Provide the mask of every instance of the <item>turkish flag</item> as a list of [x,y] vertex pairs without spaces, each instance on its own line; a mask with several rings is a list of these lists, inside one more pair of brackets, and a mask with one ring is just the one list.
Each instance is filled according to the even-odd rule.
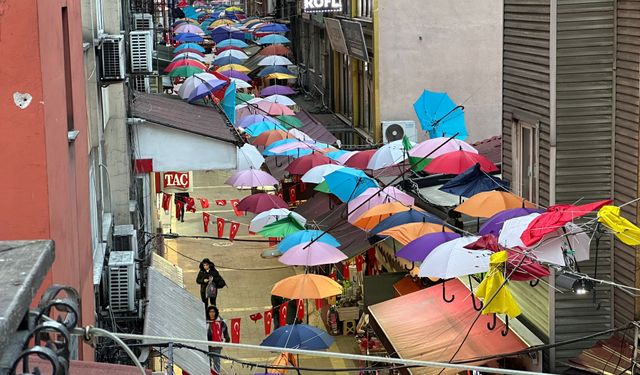
[[250,319],[255,322],[263,318],[262,314],[258,312],[259,313],[252,314],[250,315]]
[[273,247],[277,245],[278,243],[278,238],[274,237],[269,237],[269,247]]
[[227,204],[226,200],[215,200],[215,204],[218,206],[225,206]]
[[297,302],[297,317],[299,320],[303,320],[305,312],[304,311],[304,300],[300,299],[298,299]]
[[329,276],[331,279],[335,281],[336,279],[337,281],[337,276],[335,271],[333,271]]
[[289,188],[289,198],[290,204],[294,204],[296,201],[296,188],[297,187],[293,186]]
[[241,318],[234,318],[230,320],[231,328],[231,342],[234,343],[239,343],[240,341],[240,324]]
[[198,198],[199,201],[201,205],[202,210],[210,207],[208,199],[204,198]]
[[266,310],[264,314],[264,323],[265,335],[269,335],[271,333],[271,329],[273,320],[273,310]]
[[186,199],[185,197],[186,203],[186,209],[187,211],[195,213],[196,211],[194,198],[188,197]]
[[181,212],[184,206],[184,203],[181,201],[177,201],[175,202],[176,206],[176,218],[179,219],[180,217]]
[[217,220],[218,237],[221,238],[223,237],[224,233],[225,220],[222,218],[218,217]]
[[204,232],[208,233],[208,229],[210,220],[210,215],[207,213],[203,212],[203,218]]
[[301,182],[299,186],[301,187],[299,189],[301,193],[306,191],[306,183],[302,182]]
[[349,261],[345,261],[343,264],[343,272],[342,270],[343,278],[346,280],[350,280],[350,268],[349,270],[350,263]]
[[364,257],[361,255],[359,255],[355,257],[356,268],[357,272],[361,272],[363,271]]
[[316,310],[319,311],[320,311],[323,306],[324,302],[324,300],[322,299],[317,299],[315,300]]
[[284,200],[284,197],[282,192],[278,192],[276,195],[282,199]]
[[240,225],[240,223],[235,222],[231,221],[230,231],[229,236],[229,238],[232,242],[235,237],[239,229]]
[[288,304],[289,303],[285,302],[281,304],[279,308],[279,325],[282,326],[286,325],[287,324],[286,320],[287,316],[287,312]]
[[376,273],[377,265],[376,252],[374,247],[367,249],[368,261],[368,274],[371,275],[375,275]]
[[239,205],[239,200],[235,199],[231,200],[230,201],[230,202],[234,211],[235,215],[239,217],[240,216],[244,216],[244,212],[240,211],[237,208],[238,203]]
[[210,323],[210,327],[212,335],[212,340],[210,341],[218,342],[222,342],[222,326],[220,321],[214,321]]
[[162,203],[162,207],[164,211],[168,211],[170,210],[170,206],[171,200],[172,195],[167,193],[163,193]]

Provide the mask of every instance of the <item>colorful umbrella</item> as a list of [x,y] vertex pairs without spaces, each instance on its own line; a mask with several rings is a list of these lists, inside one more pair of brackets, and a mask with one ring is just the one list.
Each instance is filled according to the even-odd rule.
[[304,242],[292,247],[281,256],[278,260],[282,263],[288,265],[311,266],[330,264],[334,264],[349,258],[345,254],[335,247],[320,241],[315,242]]
[[294,116],[288,115],[280,115],[275,117],[277,119],[284,125],[288,127],[296,128],[300,128],[304,126],[304,125],[300,119]]
[[533,213],[541,213],[544,211],[539,209],[529,208],[525,208],[519,207],[517,208],[508,209],[499,212],[492,216],[480,227],[479,234],[484,235],[492,234],[498,236],[506,220],[512,219],[517,217],[526,216]]
[[[315,140],[302,131],[299,130],[294,128],[295,129],[289,129],[288,132],[290,134],[299,140],[309,141],[313,141]],[[284,116],[277,116],[277,118],[286,117]],[[285,125],[289,126],[289,125],[281,121],[281,123],[285,124]],[[287,116],[290,117],[292,116]]]
[[254,140],[253,144],[258,145],[267,146],[274,142],[278,140],[285,139],[295,139],[286,132],[286,128],[281,125],[269,122],[264,121],[259,123],[254,124],[245,129],[246,133],[253,137],[258,137],[264,133],[272,131],[280,131],[286,133],[281,137],[277,138],[281,133],[275,133],[277,136],[271,133],[269,134],[267,139],[263,141],[263,137],[257,144]]
[[289,216],[266,225],[257,233],[262,237],[279,238],[285,237],[298,231],[304,230],[304,226],[299,223],[296,218],[289,215]]
[[426,166],[424,170],[432,174],[460,174],[467,170],[478,162],[480,164],[481,170],[487,173],[498,171],[498,169],[490,160],[479,154],[467,151],[460,150],[444,154],[435,158]]
[[231,47],[245,48],[248,47],[248,44],[241,40],[235,39],[225,39],[227,40],[223,40],[216,44],[216,48],[220,48],[232,46]]
[[531,222],[522,235],[522,241],[526,246],[531,246],[538,242],[546,234],[552,232],[561,227],[565,224],[602,207],[610,204],[612,200],[604,200],[578,206],[569,204],[555,205],[547,208],[547,211]]
[[479,153],[476,149],[468,143],[458,139],[450,139],[446,137],[438,137],[426,140],[417,144],[409,151],[409,156],[418,157],[422,158],[428,155],[430,160],[447,153],[461,150],[475,153]]
[[267,56],[272,55],[291,56],[292,54],[291,50],[285,46],[276,44],[277,45],[270,45],[264,48],[258,52],[259,55],[263,55]]
[[183,77],[190,77],[198,73],[202,73],[205,71],[202,69],[197,67],[191,66],[181,66],[172,70],[169,74],[170,78]]
[[267,75],[275,73],[279,73],[291,75],[295,74],[289,70],[284,66],[268,66],[264,68],[256,75],[260,78],[266,77]]
[[253,218],[250,223],[249,228],[251,232],[257,233],[267,225],[277,221],[285,218],[290,217],[298,222],[303,227],[306,223],[306,219],[298,213],[290,211],[289,209],[283,208],[275,208],[260,213]]
[[433,233],[452,232],[451,230],[443,225],[441,225],[430,223],[409,223],[387,229],[383,231],[379,232],[377,236],[390,236],[403,245],[407,245],[411,242],[425,235]]
[[296,102],[289,98],[285,96],[277,94],[275,94],[264,98],[264,100],[274,103],[276,103],[287,106],[292,106],[296,105]]
[[291,79],[295,79],[296,77],[295,75],[284,73],[272,73],[262,77],[266,79],[286,80]]
[[175,40],[179,42],[183,42],[196,43],[202,42],[204,40],[201,35],[190,33],[182,33],[184,34],[179,34],[174,37]]
[[237,90],[238,89],[250,88],[251,86],[250,84],[242,80],[235,78],[229,78],[231,82],[234,82],[236,86]]
[[620,207],[612,206],[602,206],[597,214],[598,221],[610,229],[620,241],[630,246],[635,246],[640,245],[640,228],[625,218],[621,216],[620,211],[621,211]]
[[335,162],[323,155],[318,153],[312,153],[312,154],[305,156],[299,158],[295,160],[285,168],[290,174],[295,175],[303,175],[313,168],[319,166],[327,164],[336,164]]
[[274,208],[289,208],[288,204],[281,198],[279,196],[265,193],[260,193],[256,194],[253,194],[242,199],[238,204],[236,208],[240,211],[252,212],[257,214]]
[[256,98],[252,95],[247,93],[240,92],[236,92],[236,99],[240,102],[247,102],[254,99]]
[[446,93],[434,92],[424,90],[421,95],[414,104],[414,109],[423,129],[429,132],[430,138],[441,137],[450,137],[458,133],[456,138],[464,140],[468,134],[465,125],[463,106],[457,106]]
[[260,91],[260,96],[264,97],[272,95],[292,95],[296,93],[293,89],[288,86],[280,85],[271,85],[273,86],[268,86],[264,88]]
[[271,294],[291,299],[319,299],[326,298],[338,295],[342,293],[342,287],[335,281],[328,277],[311,274],[302,274],[289,277],[277,282],[271,290]]
[[397,257],[403,258],[412,262],[422,262],[433,249],[442,244],[461,237],[459,234],[451,232],[444,232],[440,231],[434,233],[426,234],[410,242],[400,249],[396,254]]
[[367,164],[367,169],[378,170],[390,166],[395,165],[406,159],[408,149],[406,151],[402,140],[398,140],[389,143],[381,147],[374,152]]
[[274,130],[265,131],[261,133],[253,140],[252,144],[259,146],[268,146],[273,143],[280,140],[287,139],[294,139],[285,131],[281,130],[274,127]]
[[197,61],[203,63],[205,62],[205,58],[198,53],[192,52],[179,52],[181,53],[175,55],[170,62],[174,62],[185,59],[189,59]]
[[509,183],[501,179],[487,174],[481,171],[480,164],[475,164],[474,166],[445,183],[439,190],[455,195],[467,197],[471,197],[479,193],[489,191],[501,189],[507,191],[510,185]]
[[367,189],[373,187],[377,187],[378,183],[373,179],[360,170],[349,168],[344,168],[333,172],[325,176],[325,181],[327,182],[330,192],[340,198],[343,202],[347,202],[355,198]]
[[500,191],[489,191],[476,194],[455,208],[455,211],[474,217],[489,218],[504,210],[516,208],[535,208],[534,204],[510,192]]
[[198,44],[194,43],[184,43],[173,49],[173,53],[176,53],[182,51],[180,50],[189,49],[193,49],[203,53],[206,51],[203,47]]
[[345,155],[351,154],[352,153],[351,151],[341,150],[335,150],[337,151],[329,152],[326,154],[325,155],[333,160],[338,162],[339,159]]
[[[230,70],[233,70],[238,71],[244,73],[249,73],[250,71],[251,70],[242,65],[238,64],[227,64],[229,65],[224,65],[216,69],[217,72],[222,72]],[[229,51],[224,51],[227,52]]]
[[278,328],[274,331],[262,341],[261,346],[288,348],[312,350],[324,350],[329,348],[334,341],[334,339],[324,331],[309,325],[303,324],[295,324],[293,325],[286,325]]
[[222,66],[232,64],[242,64],[243,60],[230,56],[223,56],[221,57],[216,57],[213,61],[212,59],[211,65],[216,66]]
[[216,58],[227,57],[233,57],[239,60],[244,60],[248,59],[248,55],[242,51],[234,50],[228,50],[221,52],[216,55]]
[[174,69],[181,66],[193,66],[202,69],[202,70],[206,69],[206,65],[199,61],[186,58],[185,58],[170,63],[164,70],[166,72],[170,72]]
[[476,236],[470,236],[457,238],[439,245],[429,252],[421,264],[419,274],[420,277],[435,277],[445,279],[479,273],[486,272],[489,270],[489,262],[492,252],[484,250],[470,250],[463,247],[475,241],[480,237]]
[[217,43],[227,39],[233,39],[244,40],[244,33],[240,30],[236,28],[228,26],[218,26],[210,31],[211,39]]
[[488,314],[495,313],[506,314],[510,318],[514,318],[520,315],[521,311],[512,295],[509,291],[507,285],[504,285],[504,278],[500,266],[508,260],[508,254],[506,251],[501,251],[491,255],[489,260],[490,268],[488,273],[480,284],[475,292],[475,296],[485,302],[482,310],[482,314]]
[[294,246],[306,242],[323,242],[327,244],[338,248],[341,244],[330,234],[320,230],[304,230],[292,234],[284,238],[278,245],[278,249],[283,253],[284,253]]
[[260,66],[268,66],[279,65],[286,66],[294,64],[287,58],[283,56],[275,55],[272,55],[262,58],[258,64]]
[[285,153],[289,151],[300,150],[306,150],[317,151],[322,148],[314,142],[306,142],[297,140],[297,141],[284,144],[272,147],[269,147],[269,152],[278,155]]
[[221,26],[229,26],[234,24],[234,21],[233,21],[229,19],[218,19],[210,24],[210,27],[215,28]]
[[388,186],[383,189],[375,188],[369,188],[348,203],[348,221],[351,223],[355,222],[360,216],[370,209],[381,204],[392,202],[400,202],[408,206],[412,206],[415,202],[414,198],[394,187]]
[[251,78],[246,74],[242,72],[235,70],[228,70],[219,72],[221,74],[225,76],[225,77],[232,78],[246,82],[252,81],[251,80]]
[[227,47],[216,48],[216,52],[219,53],[224,51],[231,50],[243,51],[243,49],[239,47],[231,46],[225,46]]
[[370,235],[376,235],[382,231],[396,226],[413,222],[429,222],[437,224],[442,224],[443,220],[421,210],[411,209],[411,210],[404,212],[397,213],[379,223],[373,229],[369,231]]
[[251,168],[247,170],[239,171],[234,174],[225,181],[225,184],[233,186],[239,188],[258,187],[271,186],[278,185],[278,181],[268,173],[263,171]]
[[276,34],[272,34],[263,37],[257,40],[256,44],[260,45],[275,44],[286,44],[290,43],[290,40],[285,37],[281,35]]
[[[344,168],[346,167],[335,164],[323,164],[321,165],[317,165],[310,169],[301,177],[301,181],[307,183],[311,183],[318,184],[324,181],[324,176],[333,172],[340,169]],[[297,161],[301,159],[297,159]]]
[[385,219],[397,213],[408,211],[415,208],[412,206],[408,206],[396,201],[392,202],[377,205],[371,208],[358,217],[352,224],[355,226],[365,230],[371,229]]
[[236,125],[239,127],[246,128],[253,124],[258,123],[264,121],[271,122],[277,124],[280,122],[274,118],[270,116],[267,116],[263,114],[258,114],[256,115],[252,115],[246,116],[239,120]]
[[268,23],[266,24],[260,25],[257,29],[261,32],[282,33],[289,31],[289,29],[286,25],[277,23]]
[[353,168],[362,169],[366,169],[370,160],[378,149],[368,150],[360,151],[355,154],[350,156],[343,165]]
[[204,35],[204,33],[201,28],[195,25],[189,24],[183,24],[174,29],[174,34],[182,34],[189,33],[197,35]]
[[[237,149],[238,157],[238,169],[245,169],[249,168],[258,169],[264,164],[265,160],[258,149],[253,145],[246,143],[241,147]],[[241,168],[241,166],[246,166],[246,168]]]

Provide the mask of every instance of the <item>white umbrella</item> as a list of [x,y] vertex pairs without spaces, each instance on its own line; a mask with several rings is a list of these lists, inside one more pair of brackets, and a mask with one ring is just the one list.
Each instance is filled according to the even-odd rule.
[[187,99],[193,91],[200,85],[204,82],[218,80],[217,77],[209,73],[204,72],[202,73],[197,73],[192,76],[187,78],[181,85],[178,91],[179,96],[183,99]]
[[389,143],[379,148],[373,155],[366,168],[375,170],[394,165],[399,163],[406,159],[407,155],[404,148],[402,140],[398,140]]
[[530,252],[539,260],[550,263],[565,266],[564,251],[575,251],[575,256],[577,261],[589,260],[589,253],[590,237],[579,227],[571,222],[566,225],[564,230],[561,228],[544,236],[541,240],[538,245],[528,248],[524,245],[520,238],[522,234],[533,220],[541,214],[533,213],[529,215],[515,218],[505,221],[499,236],[499,243],[506,247],[519,247],[523,249],[531,249]]
[[215,54],[215,58],[224,57],[233,57],[237,58],[241,60],[245,60],[248,59],[248,55],[247,55],[243,52],[238,50],[230,49],[231,50],[226,50],[216,55]]
[[250,88],[251,86],[250,84],[242,80],[235,78],[230,78],[231,82],[235,82],[236,89],[237,88],[242,88],[240,89],[246,88]]
[[292,106],[297,104],[291,99],[286,96],[277,94],[275,94],[264,98],[264,100],[274,103],[282,104],[283,105],[288,106]]
[[312,138],[304,132],[294,128],[292,129],[291,129],[287,132],[289,133],[297,139],[303,141],[313,141],[314,139]]
[[420,266],[419,273],[419,277],[435,277],[445,279],[489,271],[489,262],[492,252],[487,250],[470,250],[463,247],[479,239],[478,235],[469,237],[461,237],[444,243],[434,248],[424,260]]
[[238,161],[238,169],[240,170],[253,168],[258,170],[262,166],[265,160],[260,151],[256,147],[248,143],[237,149]]
[[248,106],[252,104],[256,104],[260,102],[266,100],[262,98],[253,98],[243,103],[236,105],[236,110],[247,107]]
[[260,61],[258,65],[261,66],[286,65],[291,65],[293,64],[290,60],[283,56],[276,55],[272,55],[264,58]]
[[266,211],[262,212],[257,215],[251,220],[249,228],[250,231],[256,233],[261,230],[265,226],[274,222],[281,219],[285,218],[290,215],[295,220],[303,226],[306,224],[306,219],[299,214],[284,208],[276,208]]
[[345,168],[344,166],[333,164],[323,164],[325,165],[320,165],[312,168],[305,173],[301,178],[302,181],[306,183],[311,183],[318,184],[324,181],[324,176],[325,176],[337,170]]
[[198,54],[191,52],[184,52],[178,54],[173,57],[172,62],[179,60],[186,59],[196,60],[204,63],[206,59]]

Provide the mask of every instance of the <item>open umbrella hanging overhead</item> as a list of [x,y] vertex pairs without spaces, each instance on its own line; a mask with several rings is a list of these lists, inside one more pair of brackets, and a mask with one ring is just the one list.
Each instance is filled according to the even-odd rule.
[[458,150],[456,151],[444,154],[435,158],[426,166],[424,170],[432,174],[452,174],[457,175],[462,173],[478,163],[479,163],[482,171],[489,173],[498,171],[498,169],[490,160],[483,156],[469,151]]
[[373,187],[378,187],[378,183],[373,179],[360,170],[349,168],[345,168],[333,172],[325,176],[325,180],[331,193],[335,195],[344,202],[347,202],[355,198],[367,189]]
[[352,223],[356,221],[361,215],[370,209],[378,205],[391,202],[400,202],[406,205],[410,206],[415,203],[415,199],[397,188],[390,186],[383,189],[375,188],[369,188],[348,203],[348,221]]
[[246,143],[242,147],[238,148],[238,154],[239,164],[248,166],[249,168],[258,169],[264,164],[265,160],[258,149],[253,145]]
[[318,184],[324,181],[324,176],[337,170],[341,169],[346,167],[335,164],[321,164],[314,167],[310,169],[301,177],[301,181],[307,183],[311,183]]
[[206,65],[202,62],[186,58],[178,60],[177,60],[170,63],[164,70],[164,72],[170,72],[176,68],[180,67],[181,66],[193,66],[204,70],[206,69]]
[[260,92],[260,96],[265,97],[272,95],[291,95],[295,94],[295,90],[288,86],[280,85],[273,85],[263,88]]
[[338,295],[342,293],[342,286],[330,278],[325,276],[310,274],[302,274],[289,277],[277,282],[271,290],[271,294],[291,299],[319,299],[326,298]]
[[238,211],[242,211],[251,212],[258,214],[265,211],[276,208],[288,208],[289,206],[283,199],[276,195],[265,193],[260,193],[256,194],[253,194],[246,197],[241,200],[236,207]]
[[173,53],[176,53],[182,51],[180,50],[189,49],[193,49],[202,53],[206,52],[204,48],[198,44],[194,43],[184,43],[180,45],[173,49]]
[[485,272],[489,271],[489,262],[492,252],[484,250],[471,250],[464,248],[464,246],[477,240],[479,236],[470,236],[468,237],[461,237],[444,243],[432,249],[422,262],[419,273],[419,277],[436,277],[444,279]]
[[459,234],[451,232],[436,232],[427,234],[415,239],[404,246],[396,253],[396,256],[403,258],[412,262],[422,262],[432,250],[441,244],[461,237]]
[[489,191],[476,194],[458,206],[453,210],[474,217],[489,218],[498,213],[508,209],[519,208],[523,207],[528,208],[535,208],[534,204],[510,192],[500,191]]
[[168,75],[172,78],[181,77],[185,78],[190,77],[198,73],[202,73],[205,71],[202,69],[197,67],[191,66],[181,66],[172,70]]
[[507,220],[512,219],[518,217],[525,216],[529,215],[533,213],[542,213],[543,210],[532,208],[527,208],[520,207],[516,208],[508,209],[499,212],[492,216],[480,226],[479,234],[484,235],[492,234],[498,236],[504,224]]
[[421,210],[411,209],[408,211],[397,213],[382,221],[368,232],[372,235],[376,235],[382,231],[396,226],[413,222],[429,222],[437,224],[442,224],[443,220],[428,213]]
[[472,146],[466,142],[459,139],[450,139],[447,137],[437,137],[435,138],[431,138],[417,144],[409,151],[409,155],[415,157],[426,157],[428,154],[430,159],[433,159],[441,155],[451,152],[462,150],[474,153],[478,153],[475,147]]
[[476,164],[464,172],[445,183],[439,190],[462,197],[471,197],[479,193],[494,190],[501,190],[508,191],[510,186],[509,183],[497,177],[489,175],[481,171],[480,164]]
[[292,54],[291,50],[285,46],[283,45],[276,44],[272,45],[269,45],[258,52],[259,55],[263,55],[267,56],[272,55],[291,56]]
[[454,136],[457,132],[456,138],[463,140],[468,136],[465,124],[463,106],[457,106],[446,93],[440,92],[433,92],[425,89],[421,95],[414,104],[414,109],[423,129],[429,132],[430,138],[443,137],[449,137]]
[[198,61],[204,63],[205,59],[201,54],[193,52],[182,52],[178,54],[177,54],[172,57],[172,62],[177,61],[183,59],[190,59]]
[[619,240],[628,245],[633,246],[640,245],[640,228],[625,218],[621,216],[621,211],[620,207],[606,205],[600,208],[597,214],[598,221],[603,224],[612,231]]
[[334,340],[328,333],[315,327],[304,324],[295,324],[293,325],[286,325],[278,328],[274,331],[262,341],[261,346],[311,350],[324,350],[330,347]]
[[306,223],[306,219],[302,216],[297,213],[284,208],[275,208],[260,213],[255,216],[251,221],[248,229],[252,232],[257,233],[267,225],[284,218],[289,217],[299,222],[303,227]]
[[368,150],[360,151],[350,156],[343,164],[348,167],[355,168],[363,170],[363,169],[367,169],[369,162],[375,153],[376,153],[377,149]]
[[237,59],[242,61],[248,59],[249,56],[245,53],[241,51],[235,50],[227,50],[220,53],[215,56],[216,58],[227,57],[233,57]]
[[265,225],[258,233],[261,237],[280,238],[285,237],[289,235],[298,231],[304,230],[304,226],[294,217],[291,214],[286,217],[278,220],[272,223]]
[[377,170],[379,169],[398,164],[407,158],[407,154],[408,150],[406,150],[402,140],[397,140],[389,143],[379,148],[372,156],[367,164],[367,169]]
[[288,66],[293,64],[289,59],[283,56],[275,55],[270,55],[272,56],[267,56],[261,59],[261,61],[257,64],[260,66],[268,66],[277,65]]
[[179,96],[184,99],[188,99],[191,95],[200,85],[205,84],[214,89],[218,89],[224,86],[225,82],[219,79],[213,75],[209,73],[201,72],[203,73],[198,73],[188,78],[183,82],[178,91]]
[[414,207],[409,206],[397,201],[386,203],[377,205],[371,208],[358,217],[357,219],[353,221],[353,225],[365,230],[371,229],[381,222],[383,220],[397,213],[408,211]]
[[288,265],[310,266],[334,264],[349,258],[337,248],[321,241],[317,241],[315,242],[304,242],[292,247],[281,256],[278,260],[282,263]]
[[264,121],[271,122],[277,124],[280,122],[276,119],[270,116],[263,114],[257,114],[255,115],[250,115],[242,118],[238,121],[236,125],[239,127],[246,128],[255,123],[261,122]]
[[221,41],[216,44],[216,48],[222,48],[231,46],[240,48],[244,48],[248,47],[248,44],[241,40],[237,39],[226,39]]
[[286,169],[290,174],[295,175],[303,175],[313,168],[318,166],[330,164],[336,164],[335,162],[323,155],[318,153],[312,153],[314,154],[307,155],[297,159],[287,166]]
[[400,243],[406,245],[419,238],[425,235],[433,233],[452,232],[452,230],[443,225],[428,223],[409,223],[390,228],[380,232],[375,236],[378,237],[387,236],[391,237]]
[[283,36],[278,34],[273,34],[262,37],[255,42],[260,45],[275,44],[286,44],[290,43],[290,40]]
[[342,244],[334,238],[331,234],[318,230],[309,229],[301,231],[297,232],[285,237],[278,245],[278,249],[283,253],[287,251],[291,248],[301,243],[308,242],[323,242],[334,247],[338,247]]
[[239,171],[235,173],[225,181],[225,184],[233,186],[238,188],[261,187],[278,185],[278,181],[272,176],[268,173],[263,171],[251,168],[247,170]]
[[263,99],[265,100],[274,103],[275,103],[281,104],[287,106],[292,106],[296,105],[296,102],[289,98],[285,96],[277,94],[273,94],[275,95],[268,96]]
[[283,130],[279,129],[274,126],[273,130],[264,131],[259,134],[252,142],[254,145],[266,147],[275,142],[280,140],[287,139],[293,139],[290,134]]

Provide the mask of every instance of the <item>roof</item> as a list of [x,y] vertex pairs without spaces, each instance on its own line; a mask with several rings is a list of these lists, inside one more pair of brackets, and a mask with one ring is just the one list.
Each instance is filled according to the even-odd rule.
[[[612,374],[631,374],[630,368],[631,366],[631,358],[633,355],[633,344],[628,341],[622,342],[619,337],[613,337],[606,340],[598,341],[596,345],[591,348],[584,350],[578,357],[569,360],[569,365],[574,369],[595,374],[607,373]],[[570,370],[569,373],[583,373],[577,371],[575,372]]]
[[501,136],[495,136],[490,138],[473,143],[472,146],[476,148],[479,154],[487,158],[495,164],[501,163],[502,149],[502,141]]
[[217,108],[201,105],[196,105],[190,104],[182,100],[176,95],[151,94],[140,92],[135,92],[131,107],[131,116],[143,119],[153,123],[199,135],[231,143],[239,143],[240,141],[232,126],[228,123],[224,115],[219,112]]
[[304,109],[302,109],[296,113],[296,117],[302,121],[303,125],[304,126],[299,129],[309,135],[310,137],[319,142],[330,144],[334,144],[337,140],[335,136],[327,130],[325,126],[319,121],[314,116]]
[[[192,295],[186,290],[163,275],[160,271],[153,267],[148,267],[148,273],[147,306],[144,327],[144,335],[186,338],[200,340],[207,340],[204,307],[201,301]],[[191,350],[177,347],[174,351],[174,360],[177,366],[193,374],[209,374],[209,362],[204,354]],[[194,345],[206,351],[207,346],[199,345]],[[155,340],[144,340],[146,344]]]
[[[442,299],[442,286],[438,285],[395,298],[369,307],[371,315],[383,332],[386,338],[400,358],[407,358],[430,361],[449,362],[461,341],[477,315],[471,303],[469,290],[456,278],[446,282],[446,293],[457,297],[449,304]],[[505,338],[500,334],[505,325],[498,319],[495,329],[491,331],[487,329],[487,324],[492,321],[491,315],[481,315],[471,330],[467,339],[454,359],[458,361],[477,357],[514,352],[526,348],[526,344],[511,331]],[[417,368],[411,370],[412,374],[439,374],[442,368]],[[442,370],[443,373],[456,373],[455,369]]]

